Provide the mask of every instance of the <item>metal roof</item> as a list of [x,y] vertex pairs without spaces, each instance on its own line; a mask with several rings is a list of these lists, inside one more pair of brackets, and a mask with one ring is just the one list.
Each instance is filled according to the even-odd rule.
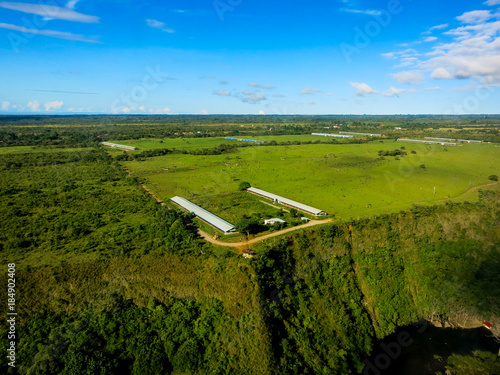
[[278,218],[272,218],[270,219],[266,219],[263,221],[268,222],[276,222],[285,223],[287,222],[282,219]]
[[457,143],[439,141],[421,140],[410,139],[402,138],[398,138],[397,141],[400,141],[417,143],[432,144],[449,145],[453,146]]
[[349,132],[339,131],[339,134],[343,134],[360,135],[377,136],[381,136],[381,134],[377,134],[363,133],[353,132]]
[[303,211],[310,213],[314,215],[324,215],[328,214],[324,211],[304,204],[291,200],[287,198],[276,195],[254,187],[249,187],[247,191],[264,196],[270,199],[277,201],[278,203],[282,203],[286,205],[291,206]]
[[217,216],[210,212],[200,207],[186,199],[181,197],[176,196],[176,197],[171,198],[172,201],[188,211],[193,213],[197,216],[216,228],[224,232],[229,232],[234,231],[235,226]]
[[103,145],[112,147],[128,149],[133,150],[137,150],[137,147],[131,146],[123,145],[107,142],[102,142]]
[[336,134],[318,133],[311,133],[311,135],[322,136],[338,137],[341,138],[353,138],[353,136],[347,135]]

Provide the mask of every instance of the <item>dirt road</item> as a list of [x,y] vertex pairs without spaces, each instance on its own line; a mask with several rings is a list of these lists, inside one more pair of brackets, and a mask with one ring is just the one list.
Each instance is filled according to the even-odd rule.
[[207,241],[213,244],[221,246],[225,246],[239,248],[244,248],[252,244],[260,242],[266,239],[274,237],[304,228],[310,227],[314,226],[329,223],[334,221],[331,219],[326,219],[324,220],[312,220],[305,224],[285,229],[265,235],[254,238],[247,241],[231,243],[217,240],[213,239],[209,234],[205,232],[200,229],[198,231],[199,235]]

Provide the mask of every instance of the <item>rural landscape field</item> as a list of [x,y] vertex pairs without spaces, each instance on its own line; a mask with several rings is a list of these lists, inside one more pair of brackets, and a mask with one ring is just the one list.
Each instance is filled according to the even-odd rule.
[[0,375],[500,375],[500,0],[378,0],[290,1],[238,0],[100,1],[78,0],[0,0],[0,288]]
[[[233,124],[219,125],[216,118],[190,119],[181,132],[177,121],[187,118],[159,117],[144,125],[135,118],[115,117],[49,117],[21,125],[14,117],[2,117],[0,151],[2,210],[8,219],[2,222],[2,263],[15,264],[18,304],[29,319],[18,322],[18,373],[41,374],[68,373],[144,374],[173,373],[285,373],[318,374],[372,373],[384,366],[386,346],[410,334],[412,346],[398,346],[400,353],[387,369],[393,373],[411,373],[414,349],[425,352],[416,369],[473,368],[497,368],[495,332],[481,327],[483,320],[498,324],[499,208],[500,119],[494,116],[465,130],[461,124],[474,122],[474,117],[444,118],[432,115],[426,120],[440,126],[417,125],[421,118],[368,118],[360,125],[357,118],[299,117],[269,126],[277,118],[237,118]],[[236,226],[235,233],[225,233],[170,200],[179,195]],[[245,191],[250,185],[326,211],[327,216],[317,216]],[[424,139],[430,136],[473,140],[450,145],[405,142],[401,139]],[[338,139],[310,134],[327,130],[330,135],[345,131],[383,134],[377,138],[363,135]],[[285,224],[264,225],[269,218],[281,218]],[[376,126],[390,120],[394,124],[381,132]],[[262,140],[260,145],[226,138]],[[2,324],[2,337],[8,334],[10,325]],[[4,373],[13,373],[10,365],[3,364]],[[331,131],[342,120],[342,128]]]

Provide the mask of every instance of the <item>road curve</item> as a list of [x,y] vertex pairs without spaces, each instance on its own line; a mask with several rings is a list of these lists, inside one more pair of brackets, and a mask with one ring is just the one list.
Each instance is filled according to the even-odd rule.
[[231,247],[239,248],[248,246],[252,244],[260,242],[266,239],[274,237],[304,228],[310,227],[314,226],[333,222],[333,219],[326,219],[322,220],[312,220],[305,224],[285,229],[275,232],[247,240],[247,241],[231,243],[213,239],[209,234],[205,232],[198,228],[198,233],[202,238],[211,243],[215,245]]

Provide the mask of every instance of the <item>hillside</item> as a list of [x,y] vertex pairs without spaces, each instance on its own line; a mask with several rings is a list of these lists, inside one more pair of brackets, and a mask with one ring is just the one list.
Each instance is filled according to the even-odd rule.
[[[16,263],[18,327],[17,365],[20,374],[155,374],[159,373],[228,374],[343,374],[360,372],[376,341],[395,331],[396,327],[435,316],[473,322],[498,319],[499,303],[498,287],[500,211],[498,185],[480,192],[479,202],[426,207],[418,206],[400,213],[300,230],[254,246],[257,256],[251,260],[243,259],[230,249],[214,247],[196,238],[188,216],[159,205],[102,150],[2,154],[1,204],[8,220],[2,221],[2,263]],[[16,373],[3,362],[2,373]],[[3,320],[0,335],[6,337],[7,324]],[[6,272],[0,278],[6,284]]]

